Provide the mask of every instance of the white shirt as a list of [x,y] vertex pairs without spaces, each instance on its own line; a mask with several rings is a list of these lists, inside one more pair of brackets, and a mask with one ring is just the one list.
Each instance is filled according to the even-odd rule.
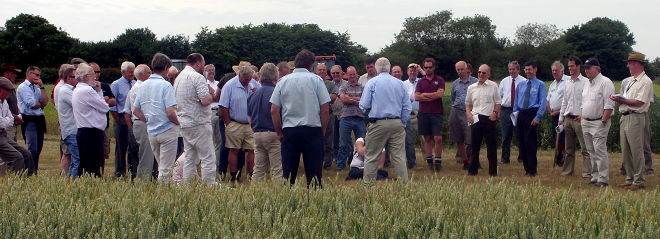
[[558,84],[557,80],[553,80],[549,88],[548,93],[546,99],[549,102],[551,111],[552,110],[559,110],[561,109],[561,105],[565,94],[565,90],[566,84],[570,79],[570,76],[565,75],[564,74]]
[[[55,86],[53,92],[53,100],[54,104],[56,104],[58,103],[57,98],[58,100],[59,88],[64,84],[65,79],[61,79]],[[57,111],[57,108],[56,109]]]
[[[354,168],[364,169],[364,157],[360,156],[357,152],[357,150],[354,146],[353,158],[351,162],[350,167],[356,167]],[[360,138],[362,137],[356,139],[356,143],[358,142],[362,142],[364,145],[364,138]],[[386,152],[384,148],[382,152]]]
[[[501,98],[501,106],[504,107],[513,107],[513,105],[511,101],[511,85],[512,77],[508,76],[503,79],[502,80],[499,85],[499,94]],[[527,80],[526,78],[519,75],[514,79],[514,81],[517,89],[519,83]]]
[[14,118],[10,111],[9,110],[9,106],[6,100],[0,100],[1,101],[0,106],[0,128],[4,130],[14,125]]
[[76,123],[77,128],[96,128],[100,130],[105,130],[107,123],[105,114],[109,111],[109,106],[104,100],[102,91],[97,91],[87,84],[83,82],[79,82],[73,91],[72,99],[73,113]]
[[[213,88],[214,92],[214,94],[217,94],[218,88],[219,88],[218,85],[219,82],[214,80],[214,81],[207,80],[207,84]],[[219,100],[220,102],[219,98],[218,101],[213,101],[210,105],[211,109],[216,108],[220,105]]]
[[585,76],[579,75],[576,80],[572,80],[569,76],[569,80],[565,84],[564,96],[562,100],[562,103],[560,111],[559,121],[563,121],[565,116],[570,115],[577,116],[581,114],[582,100],[582,93],[585,85],[589,80]]
[[614,102],[608,97],[614,93],[614,86],[611,80],[599,73],[593,80],[586,82],[582,93],[582,106],[581,115],[583,119],[597,119],[601,118],[605,109],[614,109]]
[[134,104],[137,93],[138,90],[140,86],[145,81],[137,80],[136,82],[131,88],[128,93],[124,106],[124,113],[131,115],[131,119],[134,121],[140,119],[132,113],[132,109],[131,108]]
[[364,73],[366,74],[361,75],[358,80],[358,83],[363,86],[366,86],[367,82],[372,78],[374,77],[370,77],[369,78],[368,73]]
[[75,119],[73,114],[72,101],[72,97],[74,86],[66,83],[60,86],[56,105],[57,109],[60,128],[61,138],[64,139],[68,136],[77,133],[77,127]]
[[419,110],[419,102],[415,101],[415,90],[417,82],[421,79],[417,78],[416,78],[414,83],[410,82],[410,80],[406,80],[403,82],[407,92],[410,96],[410,98],[412,105],[412,110],[415,112]]

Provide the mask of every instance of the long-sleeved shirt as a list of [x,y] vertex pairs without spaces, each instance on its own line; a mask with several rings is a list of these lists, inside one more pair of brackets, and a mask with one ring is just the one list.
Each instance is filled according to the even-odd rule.
[[547,99],[550,105],[550,109],[554,111],[555,110],[559,110],[561,109],[561,105],[565,94],[566,83],[570,80],[570,76],[564,75],[563,75],[560,81],[553,80],[548,90]]
[[[535,121],[540,121],[545,112],[546,98],[546,87],[543,82],[536,78],[533,78],[522,82],[517,85],[515,103],[513,109],[514,112],[524,110],[535,108],[539,108],[534,119]],[[529,96],[528,103],[529,104],[525,105],[525,96],[528,89],[529,89]]]
[[122,76],[122,77],[112,83],[111,86],[112,93],[114,94],[116,101],[116,105],[110,108],[110,110],[119,113],[125,113],[125,107],[126,98],[131,88],[135,84],[135,80],[129,81]]
[[455,80],[452,84],[451,93],[450,95],[452,103],[452,108],[461,110],[465,110],[466,100],[467,91],[469,86],[479,81],[478,79],[471,76],[465,82],[459,78]]
[[367,82],[360,101],[359,106],[363,111],[369,110],[368,118],[400,118],[404,126],[410,120],[411,104],[409,96],[402,81],[392,76],[387,72],[383,72],[378,75]]
[[0,129],[4,130],[14,125],[14,118],[12,114],[9,109],[9,106],[6,100],[0,100]]
[[[499,85],[499,92],[500,96],[502,99],[502,107],[513,107],[513,105],[511,101],[511,93],[512,77],[508,76],[503,79],[502,80]],[[514,83],[516,87],[516,92],[518,92],[517,88],[519,83],[524,81],[527,80],[526,78],[519,75],[513,79]]]
[[104,100],[102,92],[94,90],[91,86],[83,82],[79,82],[73,91],[72,100],[73,113],[76,123],[77,128],[96,128],[100,130],[105,130],[107,123],[105,114],[109,111],[109,106]]
[[602,118],[604,110],[609,109],[614,109],[614,102],[608,97],[614,93],[614,86],[611,80],[601,74],[599,74],[592,80],[586,82],[582,94],[582,102],[581,115],[583,119],[598,119]]
[[559,119],[561,121],[563,121],[564,117],[568,115],[572,115],[577,116],[581,114],[582,100],[582,92],[585,84],[589,81],[586,77],[580,75],[574,80],[570,78],[566,81],[565,86],[564,96],[562,102]]
[[73,112],[72,98],[74,86],[65,83],[59,87],[57,101],[56,105],[57,109],[60,128],[61,138],[64,139],[68,136],[77,133],[77,127]]
[[130,90],[126,99],[124,107],[124,111],[126,114],[130,114],[133,121],[138,119],[138,117],[133,114],[131,109],[135,100],[137,93],[138,90],[143,83],[143,81],[138,80],[133,86]]
[[17,91],[18,106],[22,114],[34,116],[44,115],[43,108],[32,109],[38,103],[41,96],[41,92],[39,86],[32,83],[26,80],[18,86]]

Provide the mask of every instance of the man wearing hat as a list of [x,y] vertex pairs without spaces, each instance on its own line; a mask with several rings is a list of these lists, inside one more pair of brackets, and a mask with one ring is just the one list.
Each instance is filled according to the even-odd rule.
[[584,86],[582,94],[582,107],[580,116],[585,145],[584,145],[588,152],[594,168],[591,176],[591,180],[587,183],[598,187],[604,187],[609,185],[608,163],[607,140],[609,129],[611,124],[610,117],[614,107],[614,102],[608,97],[614,93],[614,87],[612,81],[608,78],[602,75],[600,65],[596,58],[590,58],[584,64],[586,76],[589,80]]
[[12,139],[7,137],[6,128],[14,126],[14,121],[17,117],[10,112],[7,100],[14,90],[14,87],[11,81],[4,77],[0,77],[0,161],[0,176],[4,176],[6,172],[6,169],[16,172],[24,169],[26,163],[31,164],[31,153],[19,145]]
[[645,55],[635,52],[633,52],[628,55],[627,64],[631,76],[625,79],[626,84],[622,84],[622,90],[620,95],[613,95],[608,97],[620,105],[619,110],[621,114],[620,127],[620,136],[624,167],[626,174],[626,182],[618,186],[634,191],[645,187],[644,170],[645,166],[644,161],[644,131],[647,124],[647,113],[650,106],[649,95],[653,86],[652,82],[644,71]]
[[[14,121],[14,125],[10,126],[6,129],[7,137],[15,141],[17,137],[17,133],[16,126],[22,124],[22,119],[17,117],[20,113],[17,101],[16,91],[12,90],[9,97],[7,99],[7,104],[8,102],[10,112],[12,113],[17,120]],[[17,69],[15,65],[7,63],[3,63],[0,67],[2,71],[2,76],[6,78],[13,84],[17,83],[16,82],[17,73],[21,72],[21,70]]]

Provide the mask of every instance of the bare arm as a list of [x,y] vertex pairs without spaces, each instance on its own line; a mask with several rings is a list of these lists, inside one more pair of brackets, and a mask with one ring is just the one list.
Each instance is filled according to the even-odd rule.
[[166,111],[168,119],[176,125],[179,125],[178,116],[177,118],[176,112],[176,108],[172,106],[166,108]]
[[466,104],[466,118],[469,124],[474,124],[474,122],[471,110],[472,110],[472,105],[468,104]]
[[281,142],[282,138],[282,122],[280,112],[280,107],[275,104],[271,104],[271,116],[275,130]]
[[613,109],[606,109],[603,111],[603,115],[601,120],[604,122],[608,121],[610,118],[613,111]]
[[329,119],[329,104],[327,103],[323,104],[322,103],[320,110],[320,116],[322,127],[322,132],[324,136],[325,136],[327,124]]
[[126,124],[128,128],[132,128],[133,123],[131,118],[131,114],[127,113],[123,115],[125,116],[124,117]]
[[228,108],[221,106],[220,105],[219,109],[223,118],[225,126],[227,126],[231,121],[229,114],[229,112]]
[[137,108],[133,107],[132,106],[132,111],[135,116],[142,121],[146,123],[147,122],[146,118],[141,110]]

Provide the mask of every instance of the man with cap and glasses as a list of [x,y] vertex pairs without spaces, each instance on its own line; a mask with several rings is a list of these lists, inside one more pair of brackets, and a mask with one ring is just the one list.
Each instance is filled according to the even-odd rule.
[[26,71],[26,80],[18,86],[17,93],[18,104],[22,115],[23,120],[22,131],[29,151],[31,152],[34,164],[34,168],[28,169],[29,174],[35,173],[36,174],[38,170],[39,158],[43,145],[44,135],[46,131],[46,121],[43,109],[48,103],[48,99],[43,82],[40,77],[41,76],[41,72],[39,68],[35,66],[29,66]]
[[610,119],[614,106],[614,101],[609,98],[614,92],[614,86],[611,80],[601,74],[601,70],[599,62],[596,58],[590,58],[584,63],[586,76],[589,80],[585,85],[582,94],[582,108],[580,118],[585,144],[594,168],[590,180],[588,184],[598,187],[605,187],[609,185],[609,164],[607,148],[607,139],[611,123]]
[[18,172],[26,168],[26,164],[32,164],[31,154],[29,151],[19,145],[18,143],[7,136],[6,128],[14,126],[14,119],[18,118],[10,112],[7,100],[14,90],[14,87],[11,81],[4,77],[0,77],[0,176],[4,176],[6,174],[6,170],[8,169],[14,172]]
[[631,76],[625,79],[622,85],[622,90],[620,95],[613,95],[609,98],[620,105],[619,110],[621,112],[620,135],[623,163],[626,174],[626,181],[618,186],[634,191],[645,187],[644,170],[645,170],[644,153],[645,130],[647,123],[647,116],[650,105],[649,96],[652,92],[653,84],[651,80],[644,71],[645,55],[637,52],[633,52],[628,55],[627,64]]

